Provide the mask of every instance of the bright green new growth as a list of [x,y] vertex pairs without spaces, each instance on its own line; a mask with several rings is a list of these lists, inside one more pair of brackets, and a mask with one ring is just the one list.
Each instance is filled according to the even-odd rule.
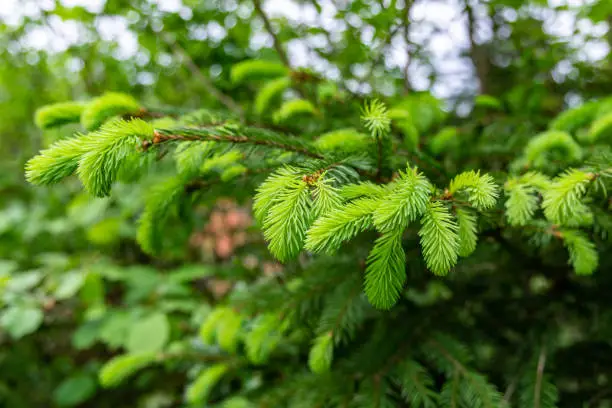
[[455,209],[458,226],[459,246],[458,254],[462,257],[466,257],[472,254],[476,248],[478,239],[477,234],[477,216],[466,209],[459,208]]
[[257,219],[263,222],[264,236],[269,243],[269,251],[278,259],[284,262],[298,255],[303,246],[304,240],[312,219],[312,202],[308,185],[302,178],[298,169],[290,167],[286,167],[279,170],[260,186],[259,191],[255,198],[254,209]]
[[288,75],[288,69],[282,64],[277,62],[262,60],[246,60],[232,66],[230,76],[232,83],[236,84],[240,84],[248,81],[266,79]]
[[436,275],[446,275],[457,262],[460,246],[458,231],[459,228],[446,206],[441,201],[434,201],[429,203],[421,220],[421,228],[419,232],[420,239],[423,255],[428,268]]
[[376,139],[380,139],[386,136],[390,132],[391,126],[391,119],[388,111],[385,105],[381,101],[374,99],[364,105],[362,112],[361,119],[367,129]]
[[555,224],[564,225],[568,225],[583,217],[585,213],[589,212],[588,207],[581,201],[586,191],[587,187],[594,178],[594,174],[572,169],[571,169],[554,179],[550,186],[544,193],[544,199],[542,204],[546,218]]
[[479,172],[471,171],[467,171],[456,176],[451,182],[449,186],[449,192],[453,195],[463,191],[467,193],[469,203],[477,209],[481,210],[485,210],[493,207],[496,203],[499,195],[498,191],[498,187],[491,176],[487,174],[481,176]]
[[83,104],[79,102],[63,102],[44,106],[38,109],[35,114],[35,122],[36,126],[43,130],[61,126],[70,123],[79,123],[82,112],[84,108]]
[[489,95],[477,95],[474,101],[474,105],[479,107],[488,108],[496,110],[503,110],[503,105],[501,101],[497,98],[493,96]]
[[219,346],[224,350],[230,353],[236,353],[238,345],[239,337],[243,322],[242,317],[232,309],[228,308],[224,314],[222,319],[218,322],[216,330],[216,335]]
[[429,142],[429,148],[434,155],[438,155],[457,146],[459,142],[459,135],[458,130],[454,127],[446,127],[441,129],[437,134],[433,136]]
[[127,378],[136,372],[154,363],[157,359],[156,353],[137,353],[135,354],[128,354],[115,357],[106,363],[101,369],[99,373],[99,380],[101,385],[106,388],[114,387],[122,383]]
[[349,153],[359,153],[369,148],[370,141],[367,135],[363,134],[352,128],[350,128],[332,131],[322,135],[313,143],[322,150],[327,151],[341,151]]
[[368,181],[366,182],[362,182],[358,184],[349,184],[342,187],[339,194],[346,200],[351,200],[359,198],[380,198],[390,193],[396,187],[394,182],[384,185],[376,184]]
[[400,297],[402,289],[406,279],[405,266],[406,261],[405,254],[402,244],[403,228],[398,229],[385,232],[376,241],[367,259],[367,266],[364,281],[364,290],[369,301],[374,307],[381,309],[388,309],[392,307]]
[[257,365],[266,363],[270,355],[274,350],[282,338],[281,336],[284,330],[283,322],[279,320],[278,316],[271,314],[259,315],[253,323],[251,329],[245,338],[244,343],[247,356],[250,362]]
[[376,199],[366,198],[360,198],[341,207],[317,219],[308,231],[305,246],[306,249],[313,252],[323,252],[332,254],[338,250],[343,243],[351,239],[360,233],[372,227],[372,214],[379,205],[380,201]]
[[291,83],[290,78],[282,77],[268,82],[260,89],[256,96],[254,104],[255,106],[255,112],[259,115],[264,115],[269,109],[274,101],[282,95],[284,91],[290,87]]
[[599,102],[587,102],[587,103],[565,111],[560,114],[550,123],[549,128],[555,130],[571,133],[575,132],[591,123],[599,108],[600,104]]
[[217,327],[220,323],[224,317],[228,312],[228,308],[224,307],[218,307],[213,310],[209,314],[201,325],[199,331],[199,337],[202,342],[207,345],[211,345],[215,343]]
[[562,131],[552,130],[540,134],[529,141],[524,151],[524,156],[527,164],[537,168],[544,169],[549,165],[551,159],[559,159],[566,163],[572,163],[580,161],[583,157],[583,153],[582,149],[571,136],[570,134]]
[[169,216],[175,211],[179,202],[185,191],[185,180],[179,177],[171,177],[156,185],[148,192],[144,210],[139,220],[136,240],[144,251],[149,254],[155,254],[159,251],[163,237],[162,231]]
[[308,364],[312,372],[317,374],[321,374],[329,371],[333,360],[333,338],[330,332],[316,338],[309,354]]
[[373,217],[374,224],[378,230],[382,232],[397,228],[406,228],[410,222],[415,221],[424,212],[431,193],[432,187],[426,177],[415,168],[408,168],[405,173],[399,172],[399,178],[395,180],[395,187],[390,195],[384,198],[374,212]]
[[200,404],[206,401],[210,393],[230,368],[227,364],[219,363],[206,368],[200,373],[192,384],[187,388],[185,399],[190,404]]
[[587,136],[586,141],[593,143],[598,142],[608,142],[612,140],[612,113],[608,113],[594,121],[591,126],[588,132]]
[[36,185],[48,185],[57,183],[75,172],[78,166],[79,160],[86,151],[82,142],[82,136],[64,139],[54,143],[48,148],[39,152],[39,154],[28,161],[25,167],[25,176],[27,181]]
[[579,231],[569,230],[563,230],[561,233],[564,243],[568,250],[570,256],[569,261],[578,275],[591,275],[596,269],[598,267],[599,259],[597,250],[593,242],[591,242],[585,234]]
[[142,141],[152,139],[154,135],[154,128],[144,120],[136,119],[128,122],[121,120],[109,122],[96,131],[78,139],[82,146],[82,150],[86,152],[80,158],[77,172],[86,189],[94,196],[100,197],[109,196],[112,183],[116,180],[117,174],[126,159],[132,155],[139,154],[137,150]]
[[342,203],[342,198],[339,194],[338,189],[333,186],[331,178],[326,177],[326,172],[322,173],[316,182],[312,191],[312,196],[313,202],[312,209],[313,217],[318,217],[326,214],[340,207]]
[[508,179],[504,187],[505,193],[508,198],[505,203],[506,213],[506,217],[510,225],[517,226],[526,225],[528,221],[532,219],[539,204],[539,200],[537,194],[542,194],[549,186],[550,180],[545,176],[535,172],[529,172],[519,177],[515,177]]
[[116,116],[131,115],[135,115],[139,114],[142,108],[138,102],[132,96],[120,93],[113,92],[109,92],[89,102],[84,108],[81,117],[81,123],[84,128],[89,131],[95,130],[101,126],[104,122]]
[[275,123],[284,123],[299,116],[310,116],[319,114],[316,108],[310,101],[303,99],[293,99],[283,103],[279,109],[273,115],[273,119]]

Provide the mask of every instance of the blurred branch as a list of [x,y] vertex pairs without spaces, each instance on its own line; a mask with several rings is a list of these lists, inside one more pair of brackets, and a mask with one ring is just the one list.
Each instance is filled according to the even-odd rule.
[[410,11],[413,4],[413,0],[406,0],[406,3],[403,18],[403,30],[404,38],[406,45],[406,49],[407,59],[406,64],[404,68],[404,90],[406,94],[412,90],[409,77],[409,68],[411,60],[410,55],[410,40],[409,36],[410,26]]
[[482,47],[477,44],[475,39],[476,29],[476,18],[473,9],[468,0],[465,0],[465,11],[467,15],[468,29],[468,33],[470,44],[470,54],[480,85],[480,91],[483,95],[488,93],[488,64],[487,57]]
[[167,46],[172,50],[173,54],[182,60],[190,71],[199,81],[207,91],[210,94],[230,110],[239,115],[242,120],[244,117],[244,112],[237,102],[234,101],[230,96],[226,95],[219,90],[208,77],[204,75],[188,53],[177,42],[172,40],[169,36],[165,35],[163,39]]
[[[266,31],[272,36],[273,40],[274,47],[279,57],[284,65],[291,71],[293,70],[286,52],[285,51],[280,40],[276,34],[268,17],[262,7],[260,0],[253,0],[254,8],[255,6],[256,11],[263,21]],[[301,97],[306,98],[306,93],[302,86],[298,82],[296,85],[295,81],[293,88],[299,93]]]
[[612,68],[612,15],[609,15],[607,19],[608,27],[607,40],[609,47],[608,59],[610,68]]
[[273,40],[274,47],[282,62],[287,68],[292,69],[287,55],[277,35],[276,34],[268,17],[265,13],[261,5],[261,0],[253,0],[254,6],[258,14],[263,20],[266,31],[272,36]]

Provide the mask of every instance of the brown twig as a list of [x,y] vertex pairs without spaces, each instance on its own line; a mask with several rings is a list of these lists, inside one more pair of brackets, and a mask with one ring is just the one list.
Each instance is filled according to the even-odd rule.
[[284,144],[279,142],[268,140],[254,140],[242,135],[237,136],[208,134],[205,138],[193,135],[181,135],[160,133],[156,129],[152,141],[144,141],[149,143],[147,144],[143,143],[143,150],[147,150],[151,144],[154,145],[166,142],[171,140],[194,141],[209,141],[226,142],[239,144],[244,143],[248,143],[256,145],[268,146],[298,153],[312,158],[321,159],[325,157],[315,152],[312,152],[304,148]]
[[536,381],[534,395],[534,408],[540,408],[540,400],[541,392],[543,377],[544,370],[546,362],[546,351],[544,347],[541,352],[538,360],[536,376]]

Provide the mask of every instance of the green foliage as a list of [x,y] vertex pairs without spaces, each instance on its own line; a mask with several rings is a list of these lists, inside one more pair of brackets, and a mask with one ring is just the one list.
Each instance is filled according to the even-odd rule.
[[[0,228],[0,406],[19,408],[45,406],[114,406],[333,407],[608,407],[610,313],[608,300],[611,231],[610,78],[609,59],[583,58],[590,43],[611,42],[604,30],[586,29],[608,17],[602,4],[548,6],[542,0],[467,2],[457,9],[457,23],[473,38],[484,22],[494,22],[485,36],[458,47],[471,69],[455,73],[454,53],[434,59],[432,35],[415,35],[413,16],[420,14],[417,31],[444,36],[450,25],[434,23],[429,2],[334,2],[308,1],[298,25],[282,8],[269,15],[271,2],[240,4],[182,1],[179,11],[156,2],[106,0],[100,9],[53,4],[18,18],[0,16],[0,131],[3,135]],[[62,51],[39,50],[33,40],[60,21],[87,34]],[[24,186],[17,170],[42,145],[44,149],[26,164],[26,180],[45,187],[76,173],[86,188],[83,194],[73,178],[52,188]],[[545,26],[569,12],[574,35],[570,42]],[[116,37],[105,35],[108,17],[121,20]],[[79,124],[89,133],[71,136]],[[296,58],[307,44],[307,59]]]
[[127,378],[133,375],[138,371],[154,363],[157,358],[154,353],[144,352],[143,353],[129,354],[117,356],[107,362],[100,371],[99,376],[100,385],[107,388],[117,386]]
[[572,133],[590,124],[595,116],[599,107],[599,102],[592,101],[581,105],[572,109],[568,109],[560,114],[550,123],[549,127],[554,130],[562,131]]
[[286,67],[280,63],[271,61],[259,60],[245,60],[232,66],[230,75],[232,83],[239,84],[249,81],[273,78],[286,75],[288,71]]
[[460,246],[460,238],[458,233],[459,227],[446,206],[441,201],[433,201],[428,204],[421,220],[421,227],[419,233],[422,251],[428,268],[436,275],[446,275],[457,262]]
[[606,142],[612,139],[612,113],[609,113],[603,116],[602,116],[593,122],[589,130],[587,140],[592,143],[599,142]]
[[526,225],[529,220],[533,218],[535,212],[539,206],[539,202],[537,194],[541,194],[546,190],[550,183],[547,177],[535,172],[530,172],[518,177],[513,177],[508,179],[504,187],[507,198],[505,203],[506,211],[506,216],[510,225],[519,226]]
[[460,141],[458,132],[456,128],[452,127],[445,127],[433,136],[429,142],[429,148],[434,155],[438,155],[446,151],[452,150],[458,146]]
[[298,117],[309,116],[317,115],[318,113],[315,106],[309,101],[304,99],[293,99],[283,103],[279,109],[274,113],[273,118],[276,123],[285,123],[291,120],[294,120]]
[[427,408],[433,408],[438,406],[438,395],[433,388],[433,381],[425,368],[420,364],[413,360],[406,360],[397,367],[397,374],[402,390],[402,394],[406,402],[410,403],[411,406]]
[[595,245],[581,232],[569,230],[565,230],[560,233],[570,254],[569,261],[578,275],[591,275],[597,268],[599,259]]
[[367,259],[367,265],[365,276],[364,289],[369,301],[374,307],[382,309],[388,309],[392,307],[399,298],[406,279],[406,274],[405,270],[406,264],[405,254],[402,245],[403,228],[386,231],[377,239]]
[[375,99],[364,105],[361,117],[363,123],[366,128],[376,139],[380,139],[386,136],[390,130],[391,120],[387,108],[380,100]]
[[150,254],[155,254],[161,249],[163,237],[163,228],[168,219],[176,212],[185,188],[186,181],[179,177],[172,177],[160,182],[147,193],[147,198],[142,215],[140,216],[136,238],[138,243],[144,251]]
[[314,144],[323,151],[343,151],[349,153],[359,153],[369,148],[369,141],[367,135],[363,134],[352,128],[345,129],[342,129],[326,133],[318,137]]
[[288,89],[291,84],[290,79],[285,77],[267,82],[258,92],[254,103],[255,105],[255,112],[259,115],[263,115],[267,113],[275,99],[280,97],[285,90]]
[[592,173],[571,169],[554,179],[549,187],[544,193],[544,199],[542,204],[546,218],[554,223],[562,225],[569,225],[589,211],[587,206],[581,201],[586,191],[587,187],[594,177]]
[[84,106],[81,102],[64,102],[45,106],[37,110],[35,114],[35,124],[41,129],[49,129],[72,123],[79,123]]
[[164,347],[170,336],[170,329],[168,320],[166,315],[161,313],[156,313],[140,320],[131,328],[126,344],[126,348],[129,353],[160,352]]
[[557,407],[558,397],[557,387],[551,382],[549,376],[544,372],[545,368],[545,356],[543,353],[536,363],[529,366],[529,371],[523,378],[520,385],[519,406],[524,407],[553,408]]
[[469,171],[457,175],[451,182],[449,186],[449,193],[454,195],[460,192],[466,192],[469,203],[477,209],[484,210],[491,208],[495,205],[498,197],[498,187],[494,182],[492,177],[488,174],[480,175],[479,172]]
[[254,205],[256,217],[262,221],[265,239],[269,241],[269,250],[279,260],[286,261],[296,256],[302,248],[306,234],[312,220],[312,202],[310,198],[309,187],[300,175],[297,168],[287,167],[280,170],[274,175],[269,178],[259,191]]
[[414,221],[424,212],[428,202],[432,187],[428,180],[415,168],[408,168],[405,173],[400,171],[399,178],[395,180],[395,186],[390,195],[384,198],[374,212],[373,217],[374,224],[379,231],[383,232],[399,228],[406,227],[410,222]]
[[205,368],[188,388],[186,392],[186,401],[190,404],[200,404],[206,401],[213,389],[223,376],[225,375],[229,368],[226,364],[217,364],[207,368]]
[[128,122],[119,120],[103,125],[99,130],[83,136],[79,140],[83,153],[79,160],[77,172],[86,189],[93,195],[99,197],[104,197],[110,194],[111,185],[115,181],[122,166],[136,151],[140,144],[142,139],[148,139],[153,137],[153,128],[147,123],[141,120],[133,120]]
[[568,133],[560,131],[551,130],[540,134],[531,139],[525,148],[524,155],[527,166],[531,166],[535,168],[542,169],[550,165],[551,162],[558,160],[568,164],[576,163],[583,158],[583,152],[581,148]]
[[466,257],[472,254],[476,248],[477,244],[477,217],[466,209],[456,208],[456,214],[458,229],[459,246],[458,253],[460,257]]
[[122,115],[138,114],[141,108],[139,103],[132,97],[128,95],[114,92],[110,92],[92,100],[86,104],[81,114],[81,123],[83,127],[89,131],[96,130],[106,121],[114,117]]
[[361,232],[365,231],[373,226],[372,213],[380,206],[380,201],[376,199],[366,198],[359,198],[329,213],[318,218],[307,232],[307,237],[305,243],[305,247],[308,251],[333,253],[338,250],[343,243],[351,239]]
[[73,174],[77,169],[81,157],[86,151],[80,137],[72,137],[56,142],[47,149],[43,150],[36,156],[30,159],[25,166],[25,177],[28,182],[38,185],[45,185],[54,184]]
[[331,333],[324,334],[316,338],[309,354],[308,363],[309,366],[312,371],[317,374],[321,374],[329,371],[333,360],[333,339]]

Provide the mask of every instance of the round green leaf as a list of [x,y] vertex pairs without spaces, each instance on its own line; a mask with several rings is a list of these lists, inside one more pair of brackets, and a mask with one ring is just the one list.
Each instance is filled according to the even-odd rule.
[[4,312],[4,313],[0,319],[0,324],[13,338],[17,339],[33,332],[41,325],[44,316],[41,310],[33,306],[13,306]]
[[130,353],[151,352],[160,351],[166,344],[169,338],[170,330],[169,323],[166,315],[161,313],[156,313],[136,323],[130,331],[127,342],[126,347]]
[[71,407],[82,403],[91,397],[95,393],[96,387],[96,382],[94,378],[85,374],[80,374],[66,379],[55,389],[53,397],[56,404],[62,407]]

